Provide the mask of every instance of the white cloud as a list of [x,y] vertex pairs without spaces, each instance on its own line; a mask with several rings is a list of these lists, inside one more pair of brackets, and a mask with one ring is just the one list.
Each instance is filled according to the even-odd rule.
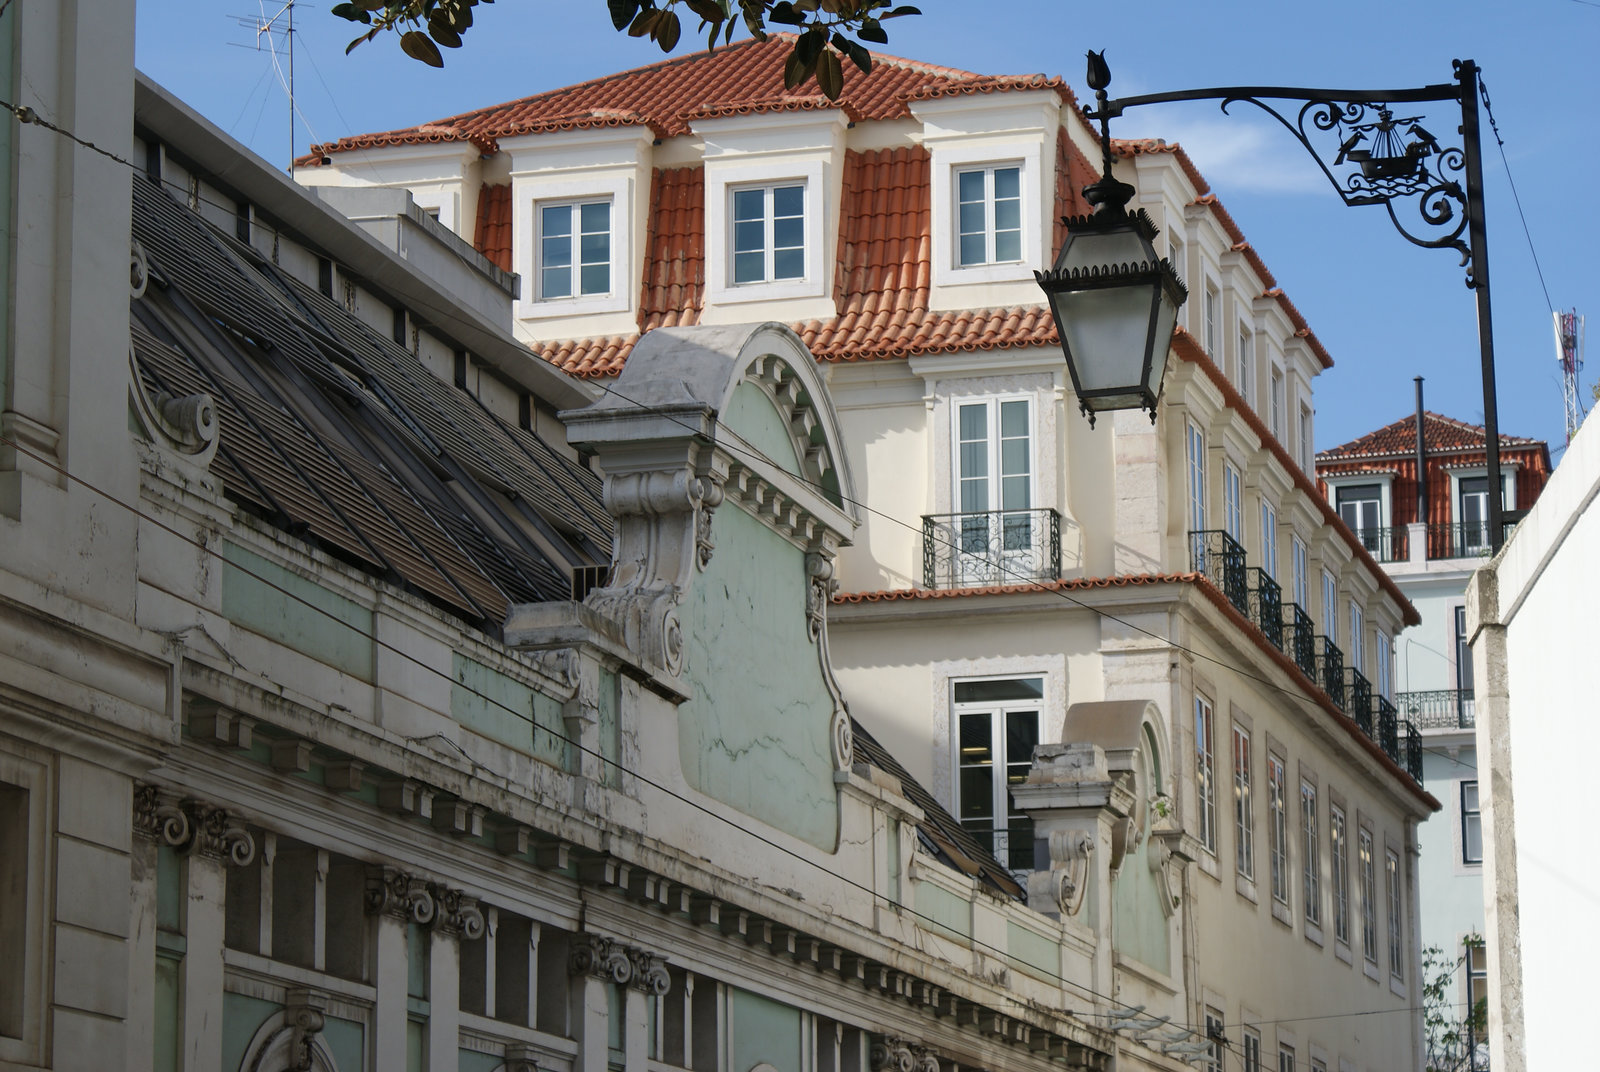
[[1141,109],[1135,120],[1131,114],[1113,122],[1114,137],[1153,136],[1181,144],[1214,190],[1226,199],[1230,193],[1245,192],[1326,196],[1330,191],[1327,179],[1290,132],[1246,103],[1234,104],[1227,115],[1204,112],[1209,102],[1174,107],[1164,106]]

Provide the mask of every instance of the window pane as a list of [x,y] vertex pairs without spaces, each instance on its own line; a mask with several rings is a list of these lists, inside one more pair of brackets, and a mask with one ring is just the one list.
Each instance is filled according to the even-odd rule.
[[1020,214],[1020,200],[996,200],[995,205],[994,217],[996,231],[1016,231],[1021,227]]
[[997,233],[995,237],[995,262],[1016,261],[1021,259],[1021,236],[1019,231],[1003,231]]
[[774,217],[799,216],[803,214],[803,186],[796,185],[774,188],[773,193],[773,213]]
[[961,761],[964,765],[985,764],[992,763],[991,721],[987,713],[962,714],[959,721]]
[[1015,167],[999,168],[994,170],[994,196],[997,201],[1004,199],[1016,199],[1020,197],[1019,169]]
[[779,218],[774,221],[773,232],[773,243],[775,249],[792,248],[798,250],[803,244],[804,237],[803,228],[803,221],[799,218]]
[[581,289],[582,294],[604,294],[610,291],[609,275],[609,265],[606,263],[583,265],[580,275]]
[[959,418],[960,438],[964,441],[979,440],[987,437],[987,407],[980,405],[962,405],[959,409]]
[[985,825],[991,825],[993,817],[992,803],[993,797],[993,768],[988,766],[962,767],[960,774],[960,817],[963,821],[972,820],[990,820]]
[[965,202],[960,205],[958,217],[960,233],[964,235],[975,234],[981,234],[985,227],[986,212],[983,202]]
[[1006,439],[1001,441],[1001,473],[1006,476],[1027,476],[1030,466],[1029,445],[1027,439]]
[[1039,739],[1039,715],[1037,711],[1013,711],[1006,714],[1006,747],[1007,779],[1009,784],[1015,784],[1025,779],[1027,771],[1031,765],[1034,751]]
[[758,220],[749,222],[736,222],[734,229],[734,247],[737,252],[754,252],[759,253],[764,248],[764,228],[762,222]]
[[759,221],[764,217],[764,190],[756,189],[754,190],[742,190],[734,192],[734,219],[738,221],[755,220]]
[[610,204],[606,202],[583,204],[580,209],[580,228],[585,233],[608,233],[610,225]]
[[1043,699],[1043,678],[1033,678],[959,682],[954,685],[954,698],[956,703]]
[[585,264],[594,264],[608,262],[610,253],[609,234],[602,233],[598,234],[584,234],[580,240],[580,250],[581,262]]
[[960,264],[965,265],[981,264],[986,262],[984,235],[980,233],[969,235],[964,234],[960,239],[959,248]]
[[797,249],[778,249],[774,255],[774,262],[773,279],[795,279],[804,277],[804,257],[803,250]]
[[547,206],[542,209],[541,233],[547,236],[554,235],[571,235],[571,205],[561,205],[559,206]]
[[1001,435],[1006,438],[1025,437],[1028,433],[1028,403],[1024,401],[1009,401],[1001,404]]
[[569,297],[571,293],[571,270],[566,267],[544,268],[541,273],[541,296],[547,298]]
[[557,267],[569,265],[571,261],[571,238],[566,236],[546,236],[543,240],[541,250],[542,258],[542,264],[547,267]]
[[960,449],[961,474],[964,480],[968,480],[985,477],[987,473],[987,443],[983,441],[962,443]]
[[760,282],[764,279],[763,253],[758,252],[739,252],[735,254],[734,263],[734,283]]
[[1024,475],[1003,477],[1001,483],[1002,500],[999,508],[1006,510],[1026,510],[1031,508],[1029,479]]
[[958,176],[959,202],[968,202],[981,201],[984,197],[984,187],[985,173],[981,170],[961,172]]

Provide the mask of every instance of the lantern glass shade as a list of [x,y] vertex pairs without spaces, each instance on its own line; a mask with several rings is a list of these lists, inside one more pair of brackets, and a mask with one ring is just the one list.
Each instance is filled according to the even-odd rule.
[[1052,271],[1037,276],[1048,297],[1081,408],[1092,419],[1098,411],[1133,408],[1147,408],[1153,416],[1160,392],[1178,309],[1187,294],[1170,265],[1157,256],[1153,244],[1156,229],[1143,210],[1130,215],[1119,208],[1107,208],[1097,214],[1068,221],[1068,237]]

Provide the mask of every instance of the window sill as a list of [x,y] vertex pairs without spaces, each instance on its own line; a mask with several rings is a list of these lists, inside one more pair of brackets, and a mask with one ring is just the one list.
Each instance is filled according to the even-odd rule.
[[1391,975],[1389,979],[1389,989],[1393,995],[1403,998],[1407,996],[1406,986],[1402,980],[1398,979]]
[[1375,961],[1367,960],[1363,960],[1363,971],[1366,977],[1375,983],[1380,982],[1380,974],[1378,966]]
[[1335,956],[1347,965],[1354,963],[1350,947],[1344,942],[1336,940],[1335,947]]
[[1274,920],[1288,928],[1293,929],[1293,919],[1288,905],[1278,900],[1274,899],[1271,906],[1271,912]]
[[1220,882],[1218,863],[1215,856],[1208,850],[1202,853],[1197,862],[1201,871],[1207,875],[1213,880]]
[[1324,936],[1321,926],[1308,920],[1304,926],[1304,934],[1308,942],[1320,947],[1324,947]]
[[540,320],[608,312],[631,312],[630,302],[627,297],[615,294],[599,294],[572,298],[540,299],[522,300],[517,302],[516,317],[525,320]]
[[1236,893],[1254,904],[1259,903],[1255,882],[1245,876],[1236,874]]

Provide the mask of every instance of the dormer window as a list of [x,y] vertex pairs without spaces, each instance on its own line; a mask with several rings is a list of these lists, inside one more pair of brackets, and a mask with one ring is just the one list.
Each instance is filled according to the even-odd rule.
[[580,202],[540,203],[537,214],[538,284],[540,300],[555,300],[611,294],[611,201],[606,199]]
[[805,275],[805,189],[803,182],[736,188],[731,193],[732,242],[732,270],[730,282],[735,285],[804,279]]
[[1382,486],[1377,483],[1338,486],[1335,490],[1335,504],[1340,517],[1367,549],[1372,552],[1378,550],[1382,517]]
[[1021,261],[1022,257],[1021,192],[1021,166],[1016,164],[1005,164],[959,170],[956,175],[957,208],[957,263],[963,268]]

